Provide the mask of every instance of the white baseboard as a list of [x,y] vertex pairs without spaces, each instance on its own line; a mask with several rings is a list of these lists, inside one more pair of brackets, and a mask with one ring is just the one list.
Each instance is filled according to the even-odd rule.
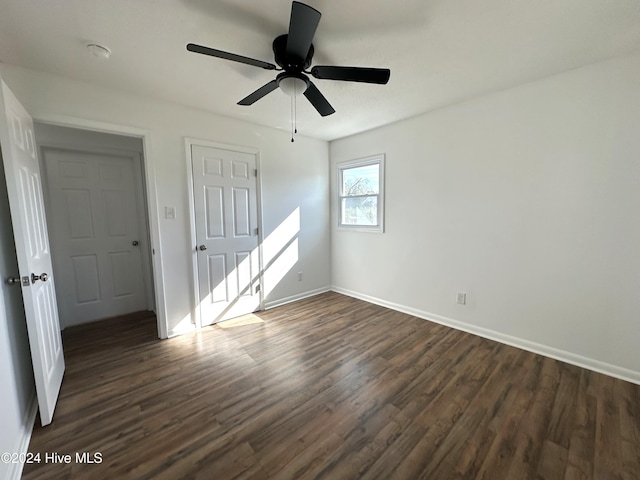
[[[24,421],[22,431],[20,432],[13,452],[20,454],[27,454],[38,408],[37,398],[34,393],[23,415]],[[21,477],[24,465],[23,463],[12,463],[9,469],[7,479],[10,480],[19,480]]]
[[308,291],[302,293],[268,302],[265,302],[265,310],[266,310],[280,306],[300,300],[314,296],[323,293],[330,291],[332,287],[326,286],[320,288]]
[[423,319],[437,323],[518,348],[548,357],[590,370],[640,385],[640,372],[604,362],[520,338],[511,336],[506,334],[417,309],[346,289],[333,285],[330,290],[349,296]]

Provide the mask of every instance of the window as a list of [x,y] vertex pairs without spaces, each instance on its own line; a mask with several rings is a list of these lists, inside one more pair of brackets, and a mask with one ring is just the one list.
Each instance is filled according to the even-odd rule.
[[364,230],[379,232],[383,232],[383,222],[384,200],[383,196],[384,176],[384,155],[379,155],[372,157],[338,164],[338,190],[339,200],[338,227],[344,229]]

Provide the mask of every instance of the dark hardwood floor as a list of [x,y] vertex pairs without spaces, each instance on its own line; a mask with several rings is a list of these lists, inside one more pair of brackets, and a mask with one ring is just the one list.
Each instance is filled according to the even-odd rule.
[[[316,479],[609,479],[640,480],[640,386],[602,375],[341,295],[328,293],[219,326],[164,341],[156,340],[155,317],[141,316],[68,329],[64,335],[67,368],[53,424],[34,429],[29,452],[72,454],[72,464],[25,465],[23,478],[30,479]],[[101,464],[76,463],[75,453],[101,454]]]

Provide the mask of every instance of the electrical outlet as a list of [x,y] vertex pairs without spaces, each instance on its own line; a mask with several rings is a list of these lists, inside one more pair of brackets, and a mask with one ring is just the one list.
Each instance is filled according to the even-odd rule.
[[459,292],[458,291],[456,300],[458,304],[465,305],[466,303],[466,293],[462,292]]
[[298,281],[302,281],[303,277],[303,272],[301,271],[299,272],[298,273]]
[[176,214],[175,207],[171,207],[167,206],[166,208],[165,206],[165,218],[168,219],[174,219],[176,218]]

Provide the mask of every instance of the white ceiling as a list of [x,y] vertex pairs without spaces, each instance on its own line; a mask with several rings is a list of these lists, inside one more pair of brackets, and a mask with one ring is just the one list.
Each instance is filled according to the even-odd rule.
[[[323,14],[314,41],[316,52],[313,64],[391,68],[391,81],[385,86],[323,80],[313,81],[337,111],[323,119],[303,97],[298,101],[298,130],[301,134],[327,140],[337,139],[473,97],[518,85],[594,62],[640,51],[640,0],[405,0],[401,3],[388,0],[306,0]],[[275,72],[187,52],[185,46],[191,42],[274,63],[270,42],[288,29],[291,1],[285,0],[0,0],[0,61],[60,75],[142,95],[155,97],[264,125],[288,130],[290,126],[290,99],[277,90],[248,108],[235,103],[275,77]],[[113,52],[108,62],[94,57],[84,48],[87,43],[106,44]]]

